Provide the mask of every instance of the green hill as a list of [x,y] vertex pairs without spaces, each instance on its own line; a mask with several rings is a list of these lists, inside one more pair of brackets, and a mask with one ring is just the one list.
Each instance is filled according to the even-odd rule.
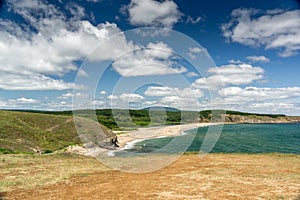
[[80,140],[75,129],[72,117],[70,116],[49,115],[37,113],[24,112],[0,111],[0,150],[3,152],[34,152],[38,151],[45,152],[49,152],[65,148],[67,146],[74,144],[80,144]]

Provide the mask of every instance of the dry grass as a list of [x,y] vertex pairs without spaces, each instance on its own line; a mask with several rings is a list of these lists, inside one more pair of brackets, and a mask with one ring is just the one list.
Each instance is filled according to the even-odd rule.
[[108,168],[100,164],[97,160],[74,154],[61,153],[63,154],[34,155],[26,155],[22,154],[10,155],[0,155],[0,192],[13,190],[18,188],[22,188],[26,189],[33,188],[39,185],[44,185],[53,184],[69,178],[72,176],[77,175],[83,176],[100,171],[107,170]]
[[[7,197],[14,199],[165,199],[285,199],[296,199],[300,193],[300,155],[266,154],[210,154],[201,160],[197,155],[185,155],[171,165],[155,172],[140,174],[125,173],[113,170],[109,170],[93,159],[81,157],[46,156],[25,158],[24,156],[4,156],[7,160],[8,164],[1,164],[1,178],[5,180],[1,187],[5,186],[6,190],[9,190]],[[19,187],[24,183],[24,188]]]

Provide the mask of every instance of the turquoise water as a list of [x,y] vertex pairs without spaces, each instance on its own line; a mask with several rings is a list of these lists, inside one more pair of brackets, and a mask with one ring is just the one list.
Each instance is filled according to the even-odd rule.
[[[275,152],[300,154],[300,124],[237,124],[235,125],[224,125],[221,136],[214,147],[211,152],[238,153],[266,153]],[[142,141],[135,144],[131,149],[127,149],[126,152],[139,153],[153,153],[157,152],[162,153],[173,153],[186,151],[194,152],[198,152],[200,149],[208,129],[208,126],[196,129],[186,131],[187,134],[179,137],[169,137]],[[189,146],[187,150],[185,146]]]

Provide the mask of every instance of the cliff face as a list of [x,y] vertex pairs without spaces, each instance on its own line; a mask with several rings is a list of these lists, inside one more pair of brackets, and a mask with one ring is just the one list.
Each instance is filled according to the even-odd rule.
[[300,122],[300,118],[298,117],[279,117],[273,118],[275,117],[261,116],[252,115],[248,116],[229,115],[226,115],[225,118],[225,122],[240,123],[298,123]]
[[236,123],[300,123],[300,117],[282,116],[270,116],[264,115],[266,116],[260,115],[254,115],[256,114],[250,115],[246,115],[246,116],[235,114],[222,114],[215,116],[214,115],[212,119],[212,114],[209,114],[207,118],[201,118],[200,122],[217,122]]
[[83,143],[85,148],[91,148],[98,147],[108,149],[114,149],[117,145],[117,137],[115,133],[114,133],[109,129],[97,121],[86,118],[78,117],[74,117],[75,122],[78,133],[80,138]]

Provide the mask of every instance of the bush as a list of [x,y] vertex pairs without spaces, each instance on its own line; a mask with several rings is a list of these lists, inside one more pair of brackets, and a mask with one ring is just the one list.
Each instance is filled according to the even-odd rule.
[[0,148],[0,153],[5,154],[15,154],[15,152],[9,149]]
[[53,153],[53,151],[51,150],[46,150],[42,152],[42,154],[46,154]]

